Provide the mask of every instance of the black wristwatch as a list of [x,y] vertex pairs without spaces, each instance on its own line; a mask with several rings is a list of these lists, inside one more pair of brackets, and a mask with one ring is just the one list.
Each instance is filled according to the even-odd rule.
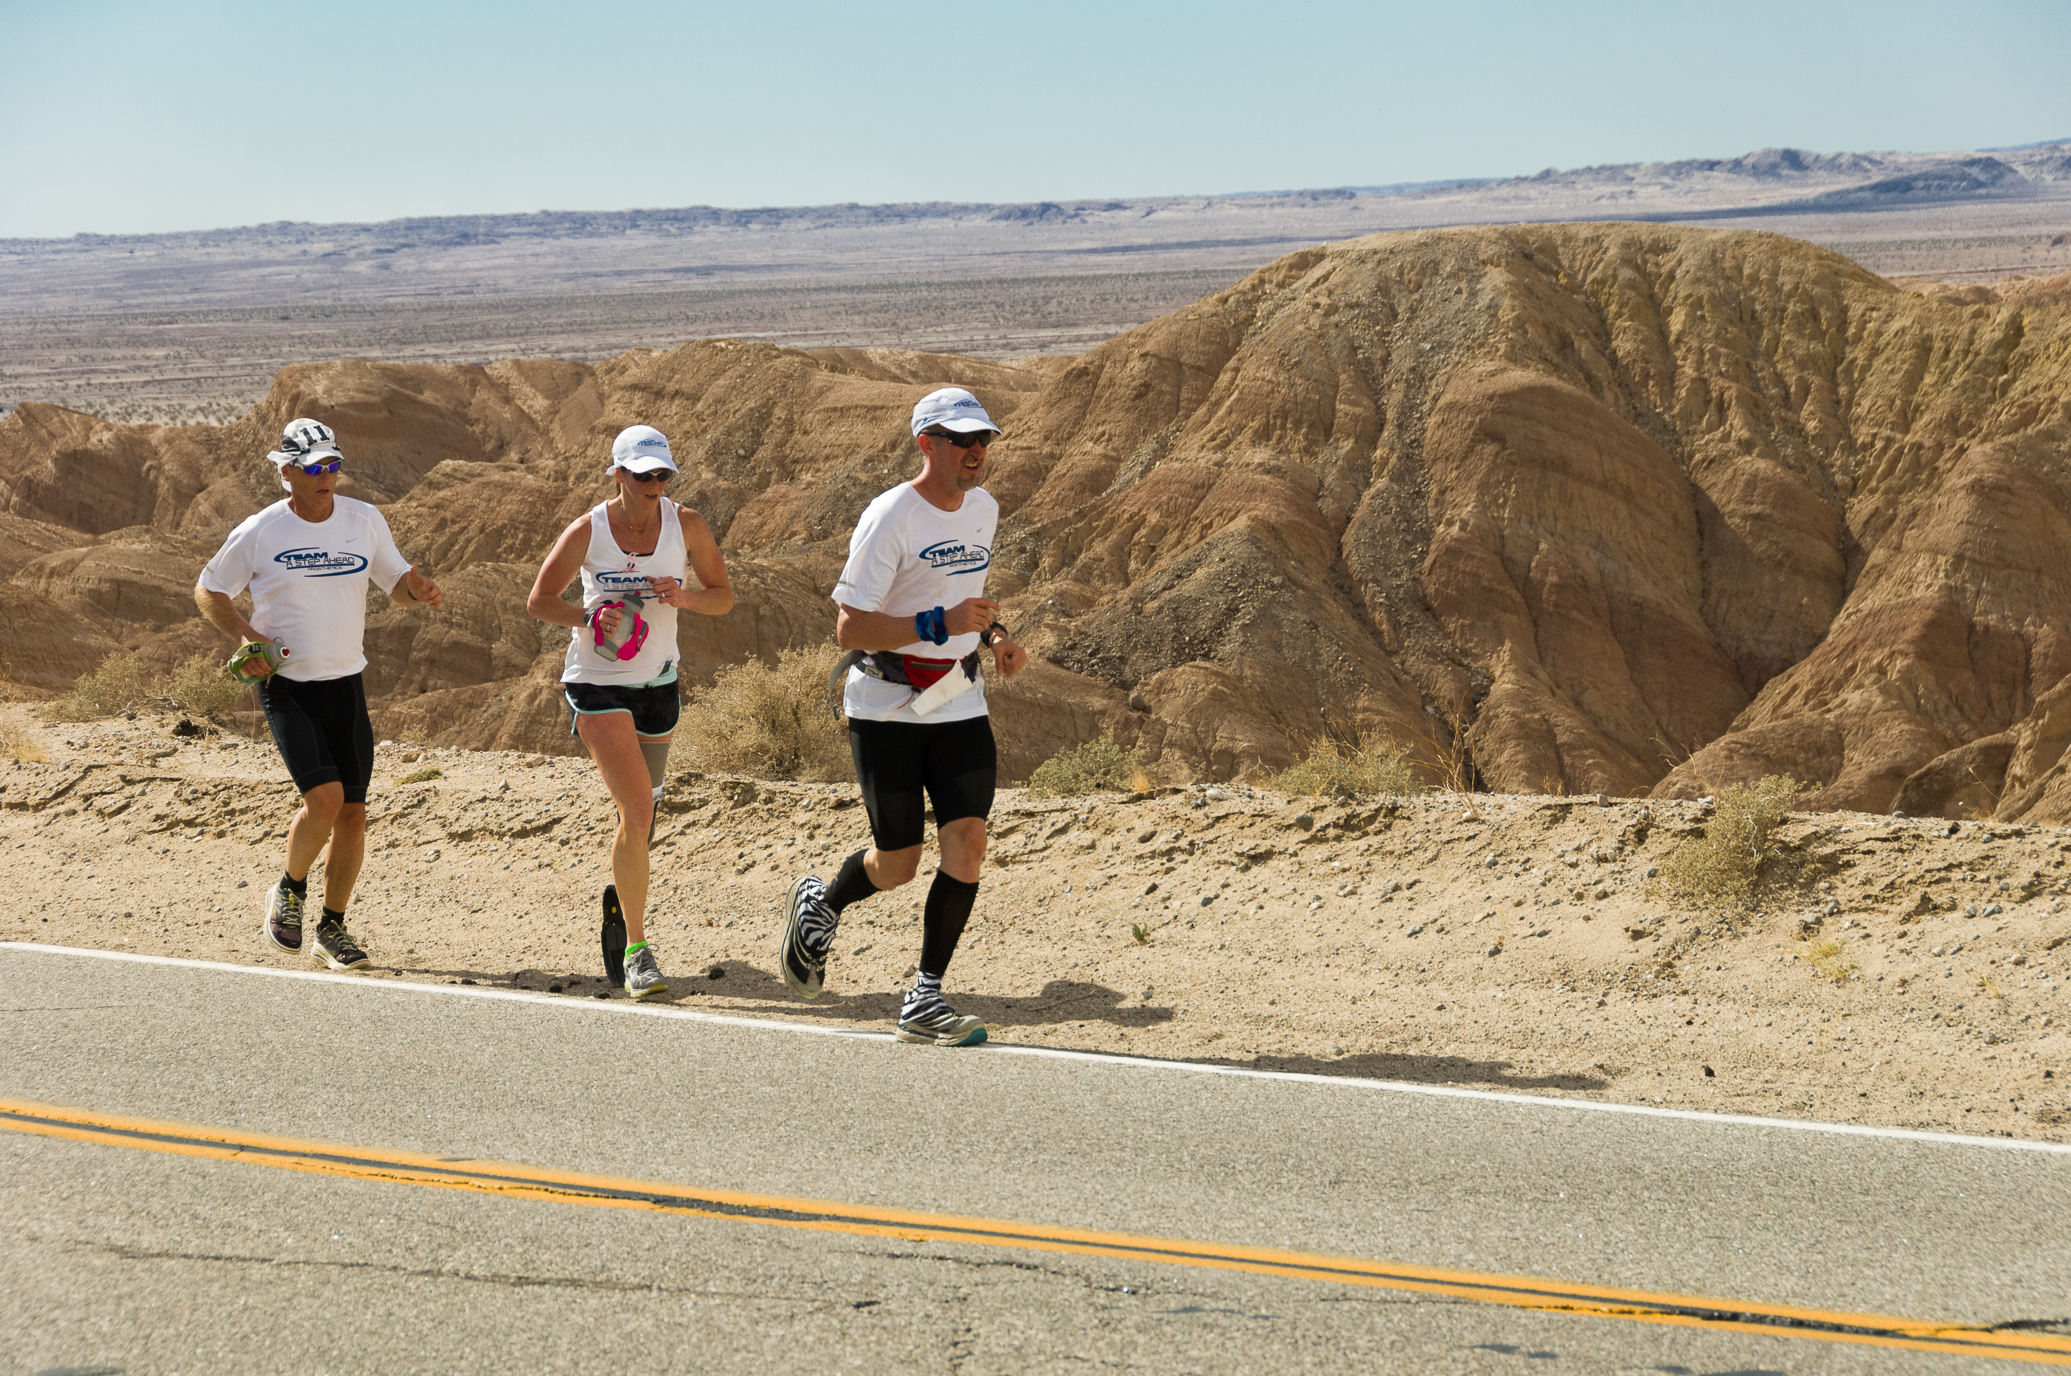
[[993,648],[994,633],[998,632],[1002,637],[1011,638],[1011,634],[1003,623],[994,620],[981,635],[981,644],[988,648]]

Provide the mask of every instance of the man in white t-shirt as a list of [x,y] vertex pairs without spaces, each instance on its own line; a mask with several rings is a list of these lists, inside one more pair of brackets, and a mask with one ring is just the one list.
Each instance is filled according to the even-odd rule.
[[844,696],[851,746],[874,844],[849,856],[830,885],[809,874],[793,882],[786,900],[778,963],[788,987],[805,998],[818,997],[840,914],[847,905],[914,879],[922,856],[928,802],[936,815],[940,862],[923,907],[923,940],[916,981],[902,1002],[895,1035],[902,1041],[957,1046],[985,1040],[983,1020],[958,1014],[944,999],[940,984],[976,900],[998,759],[978,664],[980,645],[990,649],[1002,676],[1017,674],[1028,657],[997,620],[998,603],[983,594],[998,515],[997,501],[980,487],[991,442],[1001,433],[976,397],[962,388],[942,388],[921,399],[910,423],[924,466],[920,476],[881,495],[865,509],[851,538],[849,556],[833,595],[839,607],[836,640],[849,654]]
[[[369,959],[345,929],[345,911],[364,856],[367,792],[373,761],[373,737],[363,685],[366,589],[373,581],[399,605],[442,606],[442,592],[399,554],[382,513],[369,503],[334,495],[344,460],[332,429],[312,419],[297,419],[284,428],[281,449],[268,455],[289,495],[239,524],[199,576],[194,596],[203,616],[242,646],[232,665],[255,686],[278,748],[304,801],[288,828],[285,873],[264,899],[263,934],[279,950],[300,951],[309,871],[328,844],[321,915],[312,948],[332,969],[362,969]],[[232,599],[250,591],[252,615],[247,621]]]

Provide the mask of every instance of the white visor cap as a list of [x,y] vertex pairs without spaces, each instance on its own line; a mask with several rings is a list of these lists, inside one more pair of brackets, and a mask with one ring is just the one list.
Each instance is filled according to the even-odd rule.
[[679,471],[672,457],[668,440],[656,428],[645,425],[634,425],[623,430],[614,440],[610,468],[620,468],[633,473],[649,473],[659,470],[675,473]]
[[983,406],[970,391],[960,388],[942,388],[928,394],[915,404],[911,421],[911,432],[917,436],[926,429],[936,427],[958,433],[966,433],[984,430],[1000,433],[1002,428],[991,419]]

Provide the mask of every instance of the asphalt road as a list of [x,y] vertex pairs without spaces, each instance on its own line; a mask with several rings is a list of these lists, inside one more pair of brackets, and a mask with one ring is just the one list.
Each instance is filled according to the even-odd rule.
[[[28,1372],[511,1372],[608,1370],[994,1372],[1904,1372],[2009,1370],[2007,1359],[1824,1340],[1811,1329],[1754,1332],[1552,1312],[1398,1288],[1236,1270],[1227,1249],[1264,1248],[1728,1301],[1971,1325],[2071,1320],[2071,1152],[2019,1144],[1838,1132],[1463,1092],[1245,1073],[998,1047],[956,1051],[617,1003],[6,948],[0,952],[0,1100],[450,1160],[482,1160],[774,1198],[774,1211],[728,1218],[410,1183],[372,1168],[295,1169],[0,1130],[0,1321],[7,1369]],[[944,1239],[935,1231],[781,1226],[793,1201],[1152,1236],[1184,1243],[1200,1264]]]

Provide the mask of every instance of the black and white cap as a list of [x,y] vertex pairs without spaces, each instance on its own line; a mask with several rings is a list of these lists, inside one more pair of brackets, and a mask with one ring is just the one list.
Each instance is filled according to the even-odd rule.
[[[271,452],[266,456],[275,466],[277,471],[292,463],[303,465],[344,460],[332,428],[314,419],[297,418],[284,427],[280,449]],[[288,486],[283,478],[282,486],[285,490]]]
[[668,440],[659,430],[647,425],[635,425],[622,430],[613,443],[610,467],[640,474],[663,470],[673,473],[680,471],[673,460]]

